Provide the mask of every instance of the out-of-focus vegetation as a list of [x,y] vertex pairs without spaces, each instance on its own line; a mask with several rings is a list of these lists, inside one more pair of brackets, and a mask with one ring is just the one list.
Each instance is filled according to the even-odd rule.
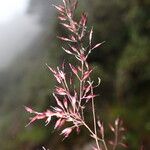
[[[146,150],[150,149],[150,100],[150,50],[149,46],[150,40],[150,2],[147,0],[85,0],[81,2],[79,11],[86,10],[89,16],[89,24],[94,26],[94,42],[106,41],[101,48],[95,50],[90,57],[89,61],[96,70],[92,77],[96,80],[96,76],[100,76],[102,80],[101,86],[95,91],[100,95],[96,101],[98,114],[104,121],[107,128],[107,122],[112,121],[119,116],[123,118],[127,131],[126,138],[129,144],[130,149],[134,150],[139,149],[140,145],[144,145],[145,149]],[[62,150],[64,149],[69,150],[73,147],[84,149],[81,146],[90,140],[86,138],[86,134],[83,130],[80,136],[74,134],[72,139],[69,139],[61,144],[61,139],[58,139],[57,133],[52,133],[51,126],[44,127],[43,123],[39,122],[26,128],[25,127],[28,117],[25,113],[23,106],[24,105],[32,106],[39,111],[48,108],[53,100],[51,94],[54,84],[53,78],[50,74],[45,65],[47,63],[52,66],[55,66],[65,59],[73,61],[69,56],[63,53],[61,49],[61,45],[55,37],[59,33],[64,32],[56,20],[48,20],[48,9],[41,6],[41,18],[47,18],[41,21],[45,29],[43,33],[29,48],[30,50],[26,54],[20,55],[12,65],[7,69],[0,73],[0,140],[0,149],[5,150],[13,150],[20,149],[25,150],[34,149],[39,149],[43,146]],[[32,12],[32,8],[36,9],[36,5],[42,5],[43,1],[31,0],[31,5],[29,10]],[[49,25],[53,22],[55,25],[53,32],[50,32]],[[47,0],[43,2],[49,4]]]

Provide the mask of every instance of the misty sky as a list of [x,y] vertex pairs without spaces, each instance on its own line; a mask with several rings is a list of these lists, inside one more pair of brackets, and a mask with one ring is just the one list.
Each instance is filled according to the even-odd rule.
[[29,0],[0,0],[0,24],[3,23],[7,23],[5,22],[9,21],[15,17],[15,15],[24,13],[27,6]]
[[32,41],[37,35],[40,31],[40,26],[37,22],[37,16],[29,16],[31,15],[25,13],[28,6],[28,4],[29,0],[0,0],[0,69],[1,69],[7,66],[16,56],[18,54],[24,50]]

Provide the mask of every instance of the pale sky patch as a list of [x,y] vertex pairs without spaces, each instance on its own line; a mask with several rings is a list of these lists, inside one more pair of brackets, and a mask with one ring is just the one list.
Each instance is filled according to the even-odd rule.
[[10,19],[12,19],[17,15],[23,14],[26,9],[29,0],[0,0],[0,24],[2,23],[6,23],[7,22],[12,20]]

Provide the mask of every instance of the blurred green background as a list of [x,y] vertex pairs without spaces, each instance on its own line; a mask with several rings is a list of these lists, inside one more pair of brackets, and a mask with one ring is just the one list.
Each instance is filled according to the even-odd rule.
[[[120,116],[123,119],[126,130],[125,138],[129,146],[129,150],[138,150],[142,144],[144,146],[144,150],[150,150],[150,62],[150,0],[82,0],[79,4],[79,8],[77,12],[77,18],[79,18],[79,13],[85,10],[88,14],[89,18],[89,27],[94,26],[94,43],[99,42],[106,41],[101,47],[93,52],[88,60],[90,65],[94,66],[95,70],[93,74],[93,79],[97,80],[97,77],[101,77],[102,82],[100,87],[95,91],[100,95],[96,100],[96,108],[98,116],[103,120],[106,128],[108,128],[108,123],[113,121],[116,117]],[[23,105],[30,106],[39,111],[43,111],[55,102],[53,102],[52,92],[55,85],[55,80],[46,67],[45,63],[47,63],[51,66],[55,67],[61,63],[64,59],[71,61],[73,59],[63,52],[61,48],[61,42],[54,36],[64,33],[57,20],[56,13],[51,4],[57,2],[56,0],[52,2],[48,0],[30,0],[26,13],[30,15],[38,15],[38,23],[43,28],[35,40],[31,42],[26,51],[21,53],[4,69],[0,70],[0,150],[41,150],[43,145],[47,148],[61,150],[88,150],[88,144],[92,142],[87,133],[83,130],[80,135],[73,134],[66,140],[62,143],[62,139],[57,132],[53,132],[54,120],[46,128],[43,122],[38,121],[38,122],[25,128],[25,126],[28,121],[29,116],[25,111]],[[108,131],[105,132],[109,135]]]

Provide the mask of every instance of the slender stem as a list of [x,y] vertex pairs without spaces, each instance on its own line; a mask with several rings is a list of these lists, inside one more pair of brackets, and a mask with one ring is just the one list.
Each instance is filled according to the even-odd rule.
[[[79,100],[79,104],[78,111],[81,107],[82,94],[83,84],[82,80],[81,80],[80,81],[80,93]],[[84,62],[82,60],[81,65],[81,79],[82,79],[83,78],[84,68]]]
[[[105,146],[106,144],[104,140],[100,138],[96,135],[95,134],[86,123],[82,120],[83,125],[86,127],[91,134],[93,138],[99,140],[97,141],[101,141]],[[107,150],[108,150],[106,145],[105,148]],[[100,150],[100,147],[99,148]]]
[[94,133],[87,124],[83,121],[82,120],[83,125],[88,129],[91,134],[95,137],[95,134]]
[[117,146],[118,138],[118,126],[114,127],[116,128],[115,131],[115,142],[113,148],[113,150],[115,150]]
[[84,110],[82,106],[81,111],[82,118],[84,121]]
[[67,91],[69,91],[68,85],[66,81],[66,78],[64,81],[65,88],[66,86]]
[[[94,99],[92,97],[92,107],[93,119],[94,131],[96,136],[95,141],[96,139],[96,143],[98,150],[100,150],[99,142],[98,141],[97,134],[96,121],[95,108]],[[91,93],[93,96],[93,88],[91,88]]]
[[102,139],[102,142],[104,146],[105,150],[108,150],[106,143],[104,139]]
[[[66,79],[62,81],[62,84],[65,89],[65,90],[69,92],[68,83],[67,85]],[[73,103],[72,102],[71,95],[69,94],[66,96],[64,97],[68,97],[69,100],[71,104]],[[75,104],[75,109],[73,104],[72,106],[74,110],[74,113],[76,109],[77,111],[77,108]],[[68,110],[67,109],[67,111],[68,111]]]

